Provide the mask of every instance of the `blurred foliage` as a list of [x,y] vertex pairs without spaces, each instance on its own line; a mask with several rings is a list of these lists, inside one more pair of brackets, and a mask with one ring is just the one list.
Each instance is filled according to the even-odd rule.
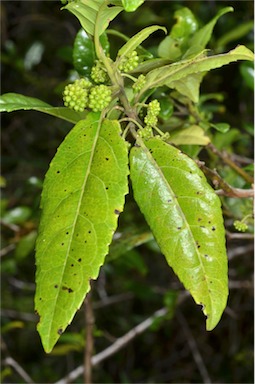
[[[203,381],[178,315],[182,313],[196,342],[212,382],[237,383],[253,383],[253,300],[252,279],[253,261],[252,242],[247,238],[228,236],[230,292],[228,307],[220,323],[212,333],[204,331],[202,314],[189,297],[177,306],[178,297],[184,289],[166,264],[131,196],[129,196],[107,263],[103,268],[93,290],[96,323],[95,334],[95,353],[100,352],[116,339],[164,305],[170,306],[170,314],[115,355],[102,363],[94,371],[94,382],[109,383],[159,382],[164,383],[199,383]],[[1,381],[5,383],[21,383],[26,382],[12,366],[5,364],[5,357],[13,357],[35,382],[55,382],[82,363],[85,336],[83,307],[77,314],[73,323],[62,337],[51,355],[46,355],[43,351],[36,329],[37,318],[33,311],[34,281],[34,245],[40,212],[39,205],[42,181],[49,163],[62,139],[71,128],[71,124],[37,112],[17,112],[2,115],[2,169],[1,186],[2,232],[1,236],[2,248],[2,364]],[[55,106],[62,106],[61,93],[65,84],[75,76],[72,64],[72,46],[79,27],[78,21],[67,12],[60,12],[61,2],[43,2],[13,1],[1,3],[1,39],[2,93],[15,92],[39,98]],[[228,66],[210,73],[203,81],[201,103],[205,113],[211,113],[216,127],[212,135],[212,141],[219,151],[227,151],[233,160],[252,175],[253,139],[253,66],[243,63]],[[210,48],[217,52],[224,52],[242,43],[253,49],[252,19],[253,15],[253,2],[249,1],[171,1],[151,1],[144,4],[135,14],[122,13],[109,27],[130,36],[145,26],[155,23],[165,25],[170,30],[173,22],[172,14],[181,7],[186,6],[205,24],[224,6],[234,6],[235,12],[222,17],[216,25]],[[251,212],[252,203],[250,199],[222,198],[227,231],[235,233],[234,220],[241,220]],[[213,153],[203,150],[199,155],[211,169],[216,168],[223,178],[234,187],[247,188],[247,182]],[[123,42],[118,36],[108,35],[111,42],[111,53],[115,54]],[[161,34],[154,33],[153,38],[155,50],[160,41]],[[106,305],[108,296],[116,297],[116,304]],[[172,108],[165,107],[164,112],[168,117],[172,112]],[[252,221],[248,219],[248,236],[252,230]],[[231,128],[225,132],[222,122]]]

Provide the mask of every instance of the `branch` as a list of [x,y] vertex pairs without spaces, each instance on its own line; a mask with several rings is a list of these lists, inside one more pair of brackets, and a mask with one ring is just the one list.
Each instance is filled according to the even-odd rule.
[[207,148],[212,151],[211,152],[215,154],[219,157],[227,164],[239,174],[243,179],[252,184],[254,181],[252,177],[245,171],[241,168],[232,160],[228,154],[224,152],[221,152],[211,143],[207,145]]
[[235,188],[231,186],[223,180],[216,170],[212,170],[205,166],[203,162],[199,161],[197,161],[198,166],[200,167],[207,177],[211,180],[215,187],[219,187],[222,188],[218,190],[215,192],[219,195],[223,195],[228,197],[243,198],[253,197],[254,199],[254,190],[252,189],[245,189]]
[[94,323],[94,317],[92,305],[92,301],[91,292],[89,292],[86,298],[85,303],[85,311],[86,333],[85,351],[84,358],[84,383],[87,384],[91,384],[92,382],[92,359],[94,343],[93,333]]
[[228,239],[236,239],[241,240],[245,239],[252,240],[254,239],[254,234],[250,233],[232,233],[227,231],[226,234]]
[[33,384],[34,382],[32,379],[18,363],[11,357],[7,357],[4,361],[6,365],[11,366],[19,375],[26,383]]
[[[124,347],[137,336],[143,332],[151,326],[156,319],[162,317],[166,315],[169,310],[165,307],[155,312],[151,317],[150,317],[145,320],[141,323],[136,326],[128,332],[123,336],[117,339],[114,343],[104,350],[96,355],[92,357],[92,365],[93,367],[97,365],[104,360],[117,352]],[[71,372],[64,378],[54,384],[66,384],[71,382],[81,376],[84,370],[83,366],[80,366]]]
[[181,325],[188,342],[191,352],[198,369],[200,373],[204,383],[209,384],[213,383],[212,382],[204,362],[197,345],[195,338],[194,338],[190,329],[183,315],[179,312],[178,314],[177,312],[177,317]]
[[[151,317],[150,317],[132,329],[123,336],[119,338],[110,346],[103,351],[92,357],[92,365],[93,367],[97,365],[107,358],[121,349],[127,344],[140,334],[150,327],[156,319],[162,317],[166,315],[169,310],[165,307],[155,312]],[[83,364],[72,371],[64,378],[54,384],[68,384],[75,380],[82,375],[84,371]],[[189,297],[190,297],[189,291],[184,291],[179,294],[176,305],[179,305]]]

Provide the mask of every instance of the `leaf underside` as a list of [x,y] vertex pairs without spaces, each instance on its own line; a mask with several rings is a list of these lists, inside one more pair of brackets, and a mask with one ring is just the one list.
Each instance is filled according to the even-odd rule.
[[202,305],[203,312],[207,317],[207,330],[212,330],[219,321],[226,304],[228,293],[227,270],[227,258],[226,254],[224,229],[220,201],[212,188],[208,185],[204,175],[193,161],[179,150],[153,137],[145,143],[148,150],[141,147],[133,147],[131,151],[131,167],[130,174],[135,198],[151,229],[159,246],[167,261],[186,288],[192,295],[196,303]]
[[36,263],[37,267],[36,278],[37,287],[35,301],[35,306],[40,318],[38,328],[45,351],[50,352],[58,339],[72,319],[82,303],[86,294],[90,289],[90,279],[97,278],[100,267],[103,263],[117,225],[118,216],[123,209],[125,195],[128,191],[127,181],[128,169],[127,145],[120,135],[120,124],[116,121],[105,120],[100,125],[98,113],[90,113],[86,119],[79,122],[67,136],[59,148],[46,175],[43,190],[41,204],[43,210],[36,247]]

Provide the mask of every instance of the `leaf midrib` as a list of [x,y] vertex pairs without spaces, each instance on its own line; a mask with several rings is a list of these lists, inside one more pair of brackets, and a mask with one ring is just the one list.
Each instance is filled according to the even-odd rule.
[[[67,249],[66,254],[65,262],[63,263],[62,274],[62,279],[60,285],[61,287],[63,280],[63,278],[67,263],[68,257],[69,254],[76,225],[80,210],[82,200],[91,168],[92,163],[94,156],[95,150],[98,140],[100,132],[102,125],[100,120],[93,122],[93,124],[98,124],[97,132],[93,142],[90,158],[82,186],[79,199],[78,202],[75,216],[73,221],[71,233],[69,244]],[[54,308],[49,328],[50,330],[48,337],[50,341],[51,336],[53,319],[55,318],[55,314],[57,307],[56,303],[57,304],[60,292],[60,286],[59,288],[56,296]]]

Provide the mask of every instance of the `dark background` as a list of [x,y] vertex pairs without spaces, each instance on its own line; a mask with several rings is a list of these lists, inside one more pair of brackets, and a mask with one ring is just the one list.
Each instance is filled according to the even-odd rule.
[[[11,247],[2,257],[2,383],[20,383],[27,382],[18,375],[15,369],[6,364],[6,357],[12,357],[25,370],[35,383],[50,383],[60,379],[83,362],[84,334],[84,309],[78,312],[72,324],[61,338],[55,350],[50,356],[44,353],[36,328],[36,319],[33,308],[35,262],[33,250],[19,254],[15,249],[22,237],[36,230],[40,214],[39,207],[42,180],[56,149],[72,126],[67,122],[36,112],[21,111],[2,115],[2,209],[4,214],[16,207],[28,207],[29,214],[21,219],[16,228],[2,225],[2,248]],[[206,375],[200,372],[206,366],[211,383],[253,383],[253,291],[252,284],[253,262],[252,239],[228,239],[230,288],[228,305],[218,326],[211,332],[205,332],[205,319],[200,309],[190,297],[185,297],[181,303],[172,308],[172,316],[156,324],[94,370],[94,383],[206,383]],[[60,11],[61,3],[57,1],[1,1],[1,93],[15,92],[39,98],[53,105],[62,105],[62,90],[72,73],[72,45],[76,34],[80,27],[77,19],[66,11]],[[124,256],[105,265],[93,289],[93,301],[99,309],[95,309],[95,353],[99,352],[154,312],[164,306],[166,301],[183,294],[183,289],[153,242],[129,252]],[[217,39],[240,24],[253,19],[253,1],[147,1],[136,13],[122,14],[110,25],[130,36],[149,24],[166,25],[169,31],[173,23],[172,13],[181,6],[188,6],[204,25],[224,6],[232,5],[236,11],[222,17],[216,25],[211,44],[212,50],[217,44]],[[211,72],[205,79],[202,86],[202,93],[222,92],[225,96],[222,118],[238,131],[237,137],[228,145],[227,150],[240,156],[252,159],[253,94],[241,74],[238,63]],[[120,230],[136,225],[146,225],[130,195],[127,199],[127,207],[120,220]],[[226,51],[241,43],[253,49],[253,32],[225,46]],[[36,43],[43,52],[37,63],[29,63],[28,52]],[[238,177],[224,168],[222,172],[238,186]],[[104,295],[116,297],[118,302],[109,306],[105,305]],[[116,52],[120,41],[113,38],[111,42],[112,55]],[[244,203],[233,202],[233,210],[242,212]],[[226,226],[229,231],[233,230],[231,218],[226,215]],[[156,35],[150,41],[157,45],[161,35]],[[194,362],[198,352],[203,362]],[[82,382],[81,376],[75,382]],[[214,165],[215,159],[209,159]]]

